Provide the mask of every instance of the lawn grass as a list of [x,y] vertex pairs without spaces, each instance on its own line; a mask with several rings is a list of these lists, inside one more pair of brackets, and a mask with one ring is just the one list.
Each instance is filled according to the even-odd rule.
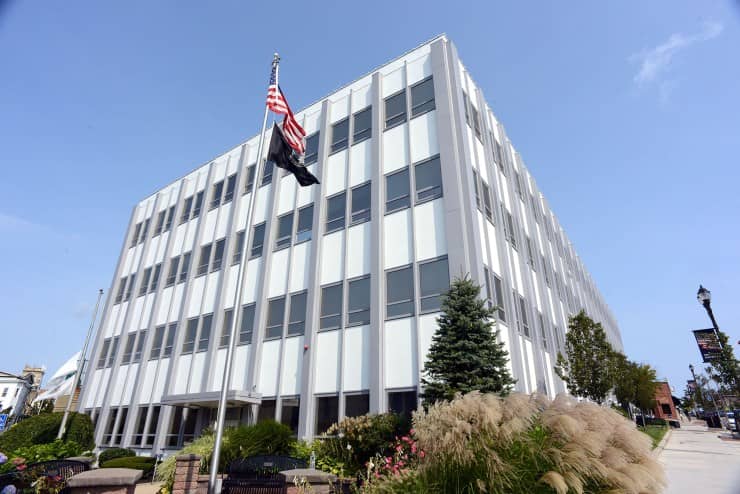
[[653,445],[652,444],[653,449],[656,448],[667,432],[668,430],[668,426],[654,425],[649,425],[645,427],[638,427],[639,430],[647,435],[651,438]]

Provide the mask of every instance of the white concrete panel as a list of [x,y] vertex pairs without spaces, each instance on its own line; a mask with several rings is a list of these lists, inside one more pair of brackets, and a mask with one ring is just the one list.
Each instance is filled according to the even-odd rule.
[[254,225],[258,224],[261,222],[265,221],[267,217],[268,201],[270,190],[273,185],[267,185],[263,187],[258,187],[253,224]]
[[134,253],[134,249],[129,248],[124,255],[124,260],[122,270],[122,276],[127,276],[131,273],[133,264]]
[[[168,322],[168,316],[172,300],[173,293],[174,289],[173,287],[168,287],[163,290],[161,294],[161,300],[155,320],[155,325],[159,325],[164,324]],[[160,278],[160,284],[162,281]]]
[[488,234],[489,241],[491,246],[490,251],[490,262],[489,267],[496,273],[500,276],[502,275],[499,252],[498,251],[498,247],[496,241],[496,237],[498,230],[490,223],[486,221],[486,227]]
[[420,353],[421,357],[419,360],[420,362],[420,368],[423,370],[428,353],[432,343],[432,339],[438,328],[437,317],[439,317],[440,313],[431,313],[423,315],[418,318],[419,331],[418,332]]
[[214,312],[216,296],[220,282],[220,278],[223,271],[219,270],[220,271],[213,272],[203,277],[206,281],[205,285],[205,289],[202,301],[201,313],[205,314]]
[[292,395],[296,395],[300,393],[300,383],[302,370],[303,352],[303,336],[298,336],[285,339],[285,344],[282,365],[282,372],[280,390],[281,395],[285,396]]
[[358,111],[363,109],[372,104],[372,98],[371,85],[369,84],[352,90],[352,96],[351,109],[352,113],[358,112]]
[[193,357],[188,388],[188,393],[196,393],[201,391],[202,386],[202,382],[205,366],[206,352],[198,352]]
[[120,335],[123,331],[123,325],[125,321],[125,317],[129,308],[130,302],[122,302],[120,305],[120,312],[116,321],[115,322],[113,330],[113,335]]
[[257,297],[257,292],[262,260],[262,257],[250,260],[249,261],[246,269],[245,280],[245,284],[242,293],[242,304],[244,304],[256,301]]
[[321,113],[321,107],[319,102],[314,108],[306,109],[304,113],[304,118],[303,125],[304,129],[307,133],[309,135],[319,130]]
[[523,286],[520,265],[519,261],[520,261],[518,252],[512,248],[510,249],[511,255],[511,265],[514,278],[513,282],[516,289],[523,295]]
[[413,208],[414,212],[414,226],[416,237],[416,241],[415,248],[417,261],[441,256],[447,254],[447,246],[445,228],[445,216],[444,212],[443,197],[420,205]]
[[[298,187],[297,198],[297,202],[296,207],[300,208],[313,202],[314,200],[314,193],[315,187],[309,186],[305,187]],[[318,167],[315,163],[314,165],[308,166],[307,169],[309,172],[316,176],[318,175]]]
[[144,404],[151,402],[155,381],[155,378],[157,374],[157,367],[158,361],[149,361],[144,364],[145,366],[143,376],[143,380],[140,385],[139,390],[139,397],[138,404]]
[[382,133],[382,159],[383,173],[387,174],[391,172],[402,168],[408,165],[408,144],[406,131],[408,123],[404,123]]
[[424,79],[432,74],[431,59],[430,54],[426,54],[407,63],[407,71],[408,85],[410,86]]
[[123,304],[116,304],[111,308],[105,327],[105,337],[109,337],[113,334],[113,330],[116,325],[116,322],[120,314],[120,309]]
[[[294,207],[296,195],[296,189],[298,186],[295,178],[292,174],[288,174],[280,179],[280,191],[278,203],[278,210],[277,215],[281,215],[292,211]],[[282,174],[282,170],[280,170],[280,174]]]
[[330,111],[331,119],[330,123],[333,124],[342,119],[348,116],[348,108],[349,102],[347,96],[332,101],[331,104]]
[[371,233],[371,222],[367,222],[351,227],[347,231],[348,238],[347,245],[347,251],[349,251],[346,277],[351,278],[365,274],[370,273]]
[[344,266],[344,259],[343,250],[345,231],[341,230],[330,234],[323,237],[323,248],[321,254],[321,270],[320,285],[339,281],[343,278]]
[[95,402],[95,407],[101,407],[106,393],[110,385],[109,381],[111,373],[111,368],[106,368],[103,372],[102,377],[98,386],[98,390]]
[[155,293],[150,293],[145,296],[145,302],[142,316],[139,325],[137,329],[145,329],[148,327],[151,320],[153,307],[155,298]]
[[237,347],[234,355],[235,359],[233,365],[232,389],[241,390],[246,390],[246,378],[247,371],[250,358],[250,353],[251,345],[243,345]]
[[192,362],[192,354],[179,356],[177,364],[176,371],[174,377],[174,382],[171,388],[171,394],[181,394],[186,393],[187,390],[188,380]]
[[274,252],[271,257],[271,265],[269,273],[268,298],[275,297],[286,293],[288,277],[289,257],[290,249],[282,249],[282,250]]
[[432,156],[439,154],[439,147],[437,135],[436,114],[436,109],[413,119],[409,123],[410,146],[411,156],[411,162],[416,163]]
[[406,209],[383,217],[384,257],[384,269],[388,269],[393,267],[406,265],[413,261],[411,219],[411,209]]
[[310,266],[311,252],[313,241],[308,241],[299,244],[293,247],[293,252],[291,258],[290,284],[289,291],[292,292],[303,290],[308,288],[308,283]]
[[367,390],[370,386],[370,326],[365,326],[353,327],[346,329],[344,333],[343,356],[343,384],[345,392]]
[[[481,251],[484,257],[483,261],[486,265],[490,267],[490,259],[489,250],[486,245],[486,239],[488,235],[486,225],[486,221],[482,213],[476,209],[475,212],[476,220],[478,224],[478,228],[480,233],[479,239],[479,243]],[[489,242],[492,242],[494,240],[489,238]],[[495,244],[493,244],[493,248],[495,249]]]
[[[188,222],[185,236],[182,247],[182,252],[176,252],[172,254],[175,255],[193,250],[195,246],[195,236],[197,228],[197,220]],[[213,230],[211,230],[210,234],[213,235]]]
[[520,346],[523,350],[522,360],[523,368],[523,375],[519,376],[514,376],[523,386],[523,392],[529,393],[531,389],[531,384],[527,362],[523,361],[526,359],[527,355],[526,349],[524,345],[525,344],[525,340],[523,336],[517,336]]
[[[317,333],[315,363],[316,361],[314,391],[316,393],[326,393],[337,392],[339,388],[340,337],[340,330]],[[309,348],[309,351],[315,351]]]
[[131,401],[133,397],[133,392],[137,374],[139,369],[140,364],[135,363],[130,366],[124,389],[122,399],[122,403],[127,406]]
[[411,387],[417,384],[418,357],[415,346],[414,329],[414,318],[404,318],[385,322],[384,349],[385,388]]
[[[127,326],[128,331],[135,330],[139,328],[144,306],[145,301],[145,297],[137,297],[133,303],[133,310]],[[138,287],[137,289],[137,295],[138,293]]]
[[169,231],[159,234],[159,241],[156,255],[154,260],[154,264],[162,262],[166,253],[168,240],[170,235]]
[[257,391],[261,393],[264,397],[269,396],[276,396],[277,392],[278,367],[280,356],[280,348],[281,340],[272,340],[263,342],[262,355],[262,359],[260,369],[259,385]]
[[251,192],[250,194],[244,195],[239,202],[236,220],[237,230],[241,230],[246,223],[247,217],[247,212],[250,206],[251,196]]
[[[213,238],[217,238],[216,239],[225,237],[228,233],[228,228],[230,213],[230,209],[234,206],[234,201],[230,202],[225,205],[221,206],[220,211],[216,225],[215,233]],[[235,192],[235,196],[238,197],[236,190]]]
[[537,391],[536,373],[535,368],[533,349],[533,345],[531,340],[525,338],[524,341],[527,354],[527,361],[529,377],[529,382],[531,387],[527,391],[531,393]]
[[100,391],[100,381],[102,377],[103,370],[95,370],[92,374],[91,378],[88,383],[89,389],[89,393],[86,397],[84,408],[94,408],[96,403],[96,399]]
[[205,284],[206,276],[200,276],[193,279],[190,284],[191,286],[191,293],[188,305],[185,312],[185,317],[189,318],[197,316],[201,313],[201,305],[205,289]]
[[138,244],[134,250],[134,256],[132,262],[132,267],[131,265],[132,272],[135,272],[139,267],[143,251],[144,245],[142,244]]
[[117,376],[115,376],[115,380],[112,384],[110,399],[110,406],[120,406],[122,401],[122,396],[126,379],[127,373],[129,369],[129,365],[125,365],[118,368]]
[[[158,247],[162,236],[156,236],[150,240],[150,244],[147,251],[144,261],[144,267],[150,267],[155,263],[156,255],[158,251]],[[150,225],[150,228],[153,228],[157,225]]]
[[544,356],[545,363],[545,367],[548,389],[548,395],[550,398],[554,398],[556,394],[555,389],[555,384],[553,374],[553,367],[551,357],[549,352],[543,352]]
[[232,266],[225,267],[225,276],[227,276],[227,280],[224,289],[224,293],[222,297],[222,308],[228,308],[233,307],[234,303],[234,299],[236,287],[236,280],[238,273],[239,265]]
[[385,75],[382,79],[382,97],[384,98],[397,92],[405,87],[404,67],[399,67],[399,68]]
[[164,391],[166,382],[166,378],[171,362],[170,357],[165,359],[161,359],[158,373],[155,385],[152,396],[151,403],[159,403],[164,395]]
[[[187,227],[187,224],[182,224],[175,227],[175,236],[173,240],[171,256],[173,257],[178,255],[183,252],[183,245],[184,245]],[[175,223],[179,222],[179,218],[174,218],[173,221]]]
[[[223,378],[223,374],[225,366],[227,349],[223,348],[217,350],[214,359],[215,363],[212,366],[214,370],[210,381],[208,385],[208,391],[220,391],[221,382]],[[234,386],[235,378],[235,368],[233,365],[232,368],[232,389],[240,389]]]
[[503,204],[504,204],[507,210],[511,211],[511,205],[509,197],[508,184],[508,178],[503,176],[504,175],[499,175],[501,179],[500,196],[503,200]]
[[372,167],[372,161],[371,157],[372,149],[371,145],[374,140],[368,139],[350,147],[350,187],[363,183],[371,179]]
[[324,193],[325,197],[333,195],[346,189],[346,175],[347,161],[348,153],[346,149],[329,156],[327,160],[327,167],[326,178],[324,182]]
[[[504,348],[508,353],[510,357],[512,354],[511,343],[509,339],[509,333],[508,326],[501,322],[497,322],[496,325],[497,329],[499,329],[499,336],[498,334],[499,341],[503,342]],[[512,361],[511,363],[511,358],[506,359],[506,365],[510,375],[515,377],[514,375]]]

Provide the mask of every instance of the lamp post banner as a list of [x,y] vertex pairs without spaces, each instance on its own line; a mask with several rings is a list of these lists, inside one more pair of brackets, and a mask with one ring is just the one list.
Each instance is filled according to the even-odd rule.
[[694,393],[696,391],[697,385],[696,381],[694,380],[687,380],[687,384],[688,390],[692,393]]
[[714,328],[707,329],[693,330],[693,332],[703,359],[703,363],[710,363],[721,356],[722,348],[719,340]]

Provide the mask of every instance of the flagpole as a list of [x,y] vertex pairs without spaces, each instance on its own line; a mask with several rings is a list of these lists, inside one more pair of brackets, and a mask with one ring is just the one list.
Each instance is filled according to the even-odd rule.
[[[227,348],[226,361],[222,379],[216,426],[216,435],[214,449],[210,467],[210,473],[208,489],[209,494],[217,494],[216,485],[220,455],[220,451],[222,446],[228,391],[231,386],[233,357],[237,341],[239,325],[242,313],[240,305],[243,280],[246,273],[249,234],[252,225],[257,193],[259,186],[263,167],[262,158],[265,134],[269,112],[269,108],[266,104],[260,135],[253,184],[247,216],[244,239],[236,283],[233,308],[233,314],[230,332],[229,344]],[[279,55],[275,52],[271,66],[276,70],[280,59]]]
[[68,400],[57,437],[57,439],[62,439],[66,429],[66,425],[75,393],[81,377],[82,367],[83,369],[86,354],[93,328],[95,323],[100,302],[103,295],[103,290],[100,289],[97,301],[93,312],[93,316],[91,321],[83,347],[82,352],[79,358],[70,396]]

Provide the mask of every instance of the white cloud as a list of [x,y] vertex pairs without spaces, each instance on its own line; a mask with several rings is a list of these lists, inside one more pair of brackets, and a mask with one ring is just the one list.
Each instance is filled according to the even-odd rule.
[[[692,34],[674,33],[663,43],[653,48],[631,56],[629,61],[636,61],[640,63],[640,69],[634,77],[634,82],[639,86],[644,86],[654,82],[660,82],[660,78],[667,70],[678,53],[694,44],[710,40],[720,35],[725,27],[721,24],[716,22],[706,22],[700,32]],[[665,85],[661,84],[661,97],[665,96]],[[676,84],[670,83],[671,88]]]

